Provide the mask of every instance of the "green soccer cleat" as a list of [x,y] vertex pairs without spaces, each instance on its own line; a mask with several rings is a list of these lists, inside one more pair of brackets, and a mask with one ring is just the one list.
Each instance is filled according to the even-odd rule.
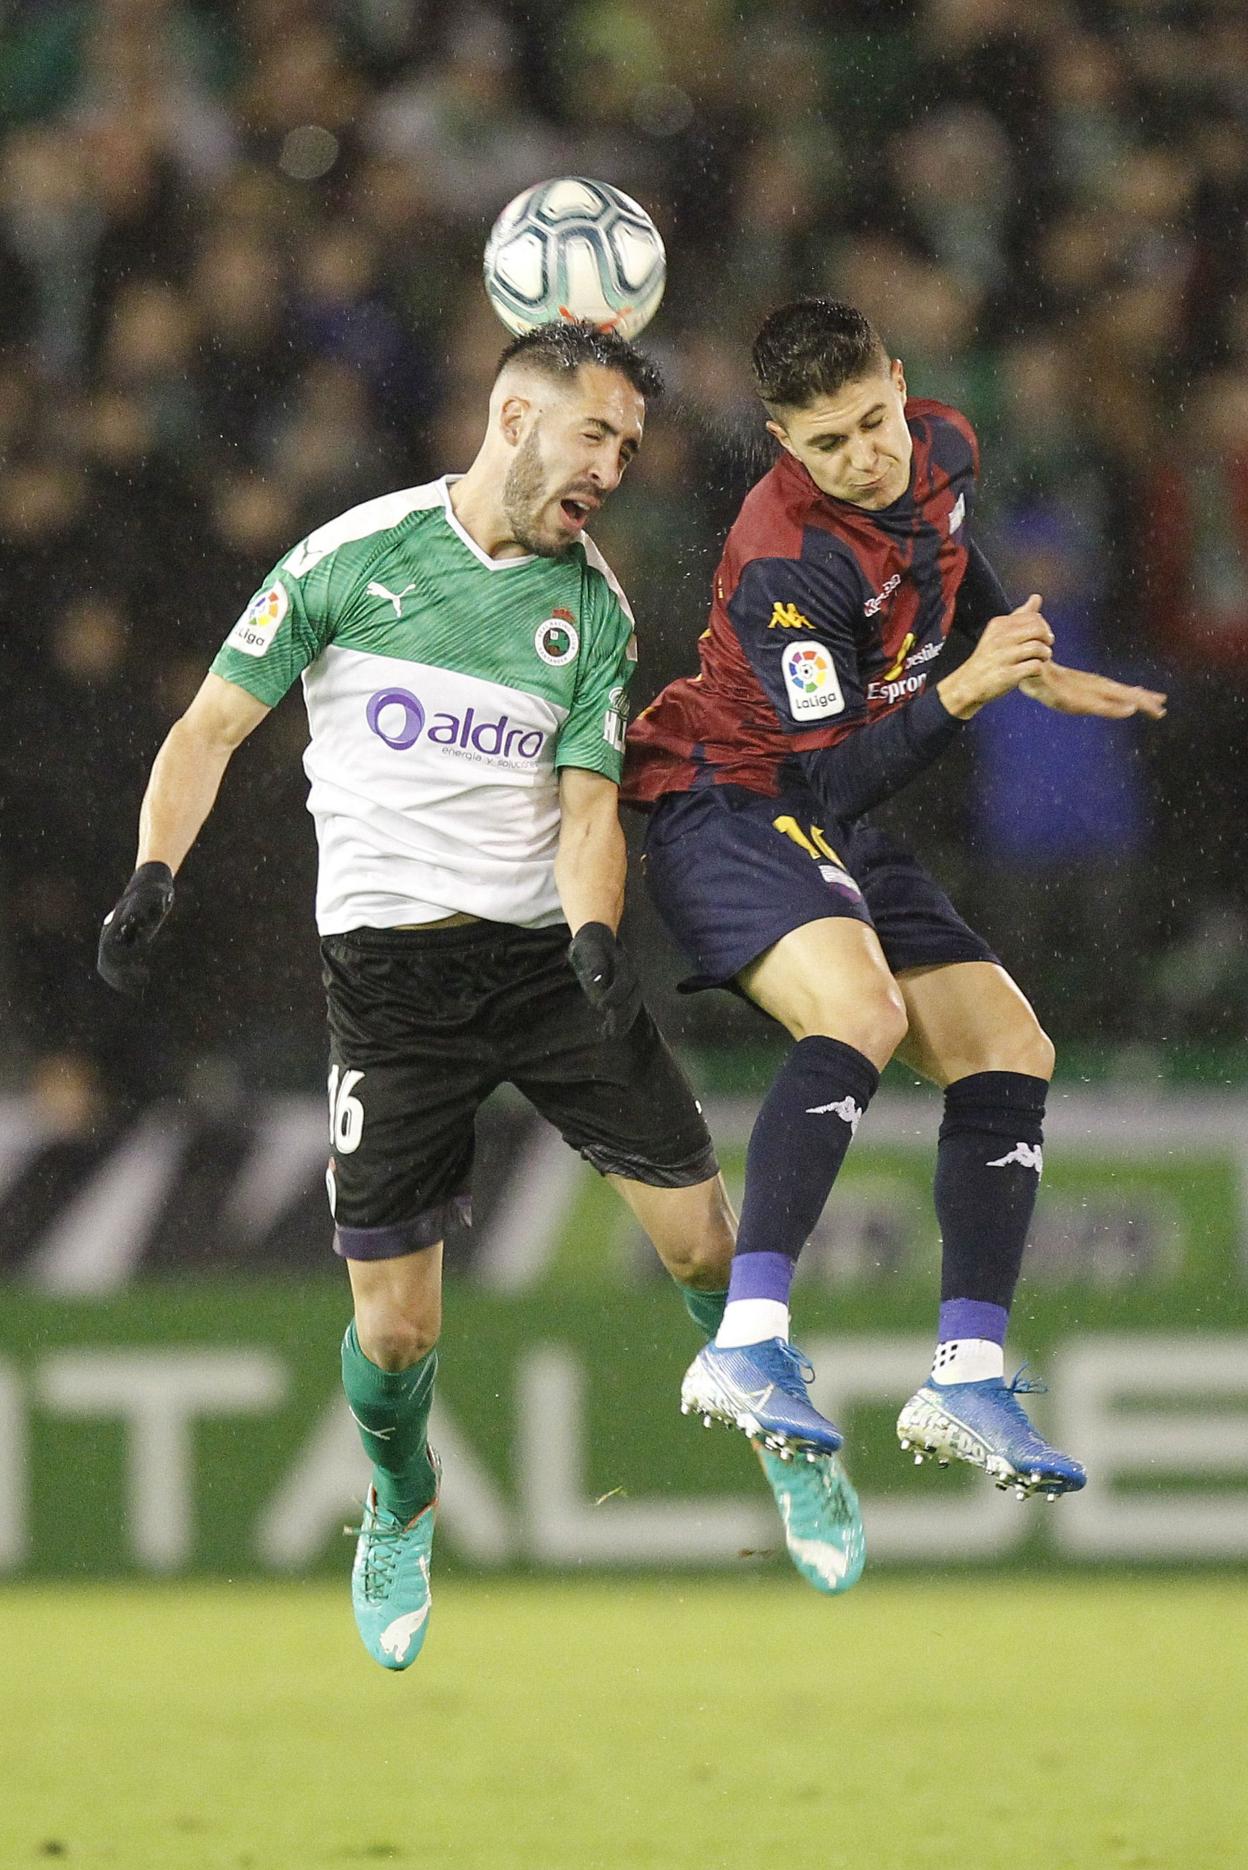
[[[429,1573],[438,1495],[407,1524],[379,1505],[375,1487],[370,1485],[365,1499],[361,1527],[351,1529],[358,1534],[352,1573],[352,1602],[357,1626],[366,1648],[377,1662],[389,1670],[404,1670],[416,1659],[426,1638],[431,1605]],[[432,1447],[428,1451],[440,1488],[441,1466]]]
[[808,1462],[791,1463],[753,1443],[780,1510],[791,1560],[802,1577],[824,1595],[842,1594],[856,1583],[864,1568],[866,1552],[864,1532],[857,1495],[837,1455],[825,1455]]

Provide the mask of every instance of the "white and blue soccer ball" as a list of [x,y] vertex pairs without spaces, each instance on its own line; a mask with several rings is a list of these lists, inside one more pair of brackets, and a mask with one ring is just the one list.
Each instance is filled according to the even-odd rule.
[[505,207],[492,228],[484,254],[485,287],[493,308],[509,331],[517,335],[559,318],[585,320],[631,339],[650,322],[663,296],[666,268],[664,244],[651,218],[637,202],[612,185],[575,176],[544,181],[520,194]]

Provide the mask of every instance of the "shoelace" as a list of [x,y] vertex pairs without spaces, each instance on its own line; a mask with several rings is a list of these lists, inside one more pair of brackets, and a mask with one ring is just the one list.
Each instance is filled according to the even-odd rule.
[[388,1596],[399,1553],[398,1542],[408,1528],[396,1522],[390,1525],[379,1525],[375,1519],[373,1525],[344,1526],[343,1533],[357,1537],[363,1536],[367,1541],[364,1554],[364,1594],[371,1602]]
[[775,1350],[792,1367],[778,1377],[778,1386],[791,1395],[800,1396],[805,1400],[804,1385],[813,1382],[815,1374],[813,1367],[808,1358],[796,1347],[777,1338],[775,1342]]
[[1004,1386],[1011,1396],[1030,1393],[1048,1393],[1048,1384],[1039,1378],[1025,1378],[1023,1373],[1029,1366],[1025,1363],[1018,1370],[1009,1385]]

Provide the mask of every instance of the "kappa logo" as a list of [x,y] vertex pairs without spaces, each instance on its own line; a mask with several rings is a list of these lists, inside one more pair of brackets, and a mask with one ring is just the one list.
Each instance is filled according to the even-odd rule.
[[767,626],[768,629],[780,628],[788,630],[793,629],[812,629],[813,625],[805,615],[798,611],[793,603],[782,604],[777,600],[773,605],[772,613]]
[[863,1108],[857,1106],[851,1096],[847,1096],[841,1100],[820,1106],[806,1108],[806,1114],[835,1114],[850,1126],[851,1135],[855,1133],[864,1112]]
[[410,583],[400,592],[396,594],[377,581],[370,581],[366,588],[366,594],[382,598],[394,605],[396,620],[402,620],[402,599],[413,590],[417,588],[414,582]]
[[1001,1158],[987,1163],[988,1167],[1003,1167],[1015,1163],[1027,1169],[1035,1171],[1038,1176],[1042,1175],[1043,1165],[1042,1145],[1032,1145],[1020,1140],[1010,1152]]

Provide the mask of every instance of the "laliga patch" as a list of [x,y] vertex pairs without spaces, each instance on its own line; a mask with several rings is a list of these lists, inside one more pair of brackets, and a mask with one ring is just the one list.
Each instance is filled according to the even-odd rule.
[[571,612],[559,610],[539,625],[534,638],[535,647],[540,659],[549,666],[562,667],[573,661],[579,651],[579,638]]
[[254,657],[263,657],[268,651],[289,608],[288,593],[282,584],[276,583],[254,597],[226,639],[226,645]]
[[792,718],[797,721],[819,719],[844,712],[845,702],[834,663],[828,651],[813,645],[795,643],[785,649],[783,657],[783,673]]

